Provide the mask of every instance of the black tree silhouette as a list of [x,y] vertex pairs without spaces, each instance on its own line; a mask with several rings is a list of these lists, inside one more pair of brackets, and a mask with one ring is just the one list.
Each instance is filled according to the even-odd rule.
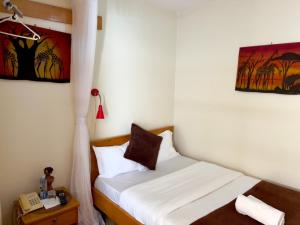
[[[35,41],[23,39],[23,38],[7,36],[5,40],[9,41],[13,46],[15,52],[17,56],[18,66],[17,79],[22,79],[37,80],[38,77],[35,70],[35,56],[37,48],[46,40],[49,38],[47,36],[43,36],[40,40]],[[27,35],[25,34],[29,31],[24,30],[26,31],[21,32],[21,35]],[[15,30],[12,29],[12,32],[15,33]]]
[[240,87],[242,87],[244,78],[245,78],[248,68],[248,65],[251,59],[255,54],[255,52],[252,52],[245,61],[241,63],[242,64],[238,67],[238,71],[236,83],[238,84],[239,81]]
[[282,70],[282,90],[286,90],[287,89],[286,84],[286,79],[288,72],[292,65],[298,62],[300,62],[300,55],[297,54],[292,52],[287,52],[289,53],[285,53],[280,56],[273,59],[272,61],[279,60]]
[[252,79],[253,72],[254,72],[258,64],[262,62],[264,59],[262,54],[261,57],[256,59],[250,60],[250,61],[247,66],[248,70],[248,76],[247,85],[246,89],[249,90],[250,90],[250,86]]

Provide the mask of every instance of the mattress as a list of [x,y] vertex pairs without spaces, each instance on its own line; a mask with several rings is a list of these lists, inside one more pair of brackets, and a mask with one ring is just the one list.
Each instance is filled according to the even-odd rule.
[[108,197],[117,204],[119,204],[120,194],[125,190],[136,185],[161,177],[176,171],[187,167],[199,161],[197,161],[183,156],[178,156],[168,160],[160,163],[156,165],[156,170],[138,171],[131,172],[124,174],[122,174],[112,178],[104,178],[100,176],[96,178],[94,186],[100,191]]

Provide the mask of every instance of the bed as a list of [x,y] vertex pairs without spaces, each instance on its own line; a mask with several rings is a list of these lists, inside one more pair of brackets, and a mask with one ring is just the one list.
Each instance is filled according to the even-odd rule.
[[[114,137],[101,140],[95,140],[90,143],[91,173],[92,194],[95,207],[104,213],[112,220],[116,223],[120,225],[143,225],[133,217],[105,195],[105,194],[98,190],[94,185],[96,180],[99,175],[99,172],[97,164],[97,160],[92,146],[107,146],[120,145],[126,142],[130,139],[130,135],[124,135],[122,136]],[[152,133],[157,134],[161,133],[167,130],[173,131],[175,127],[171,126],[167,126],[159,129],[151,130]]]
[[[123,174],[114,178],[103,178],[99,177],[97,162],[93,148],[91,147],[91,177],[93,200],[95,207],[104,213],[115,222],[120,225],[134,225],[147,224],[168,225],[209,224],[218,225],[216,219],[220,218],[222,225],[228,225],[223,223],[224,213],[232,208],[237,195],[253,190],[256,191],[262,186],[266,187],[263,191],[267,190],[268,196],[273,187],[273,192],[284,191],[289,198],[283,200],[290,205],[294,205],[294,209],[289,209],[289,217],[293,218],[294,222],[288,224],[300,224],[300,218],[295,210],[300,208],[300,193],[262,182],[258,179],[246,176],[236,171],[230,170],[210,163],[198,161],[182,156],[175,157],[158,165],[155,171],[133,172],[127,174]],[[91,146],[107,146],[120,145],[129,140],[130,135],[126,135],[107,139],[92,141]],[[230,216],[237,216],[236,220],[241,220],[240,225],[247,224],[259,224],[236,214]],[[173,131],[173,126],[163,128],[150,131],[156,135],[167,130]],[[133,202],[139,207],[133,207],[129,203]],[[278,203],[279,209],[282,204],[279,199]],[[193,185],[182,185],[184,182]],[[262,193],[252,192],[258,195]],[[296,201],[290,200],[296,197]]]

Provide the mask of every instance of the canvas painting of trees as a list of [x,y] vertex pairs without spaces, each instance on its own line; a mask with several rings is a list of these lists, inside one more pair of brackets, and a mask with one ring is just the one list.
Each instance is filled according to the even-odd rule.
[[[41,39],[34,41],[6,35],[0,35],[0,79],[23,80],[57,82],[61,83],[70,82],[71,44],[71,34],[60,32],[33,26],[28,26],[40,35]],[[12,22],[6,22],[1,24],[0,25],[0,30],[3,31],[20,35],[31,36],[30,32],[20,24]]]
[[273,93],[282,94],[300,94],[300,43],[289,43],[287,44],[279,44],[259,46],[249,47],[244,47],[240,48],[236,82],[236,91],[257,92]]

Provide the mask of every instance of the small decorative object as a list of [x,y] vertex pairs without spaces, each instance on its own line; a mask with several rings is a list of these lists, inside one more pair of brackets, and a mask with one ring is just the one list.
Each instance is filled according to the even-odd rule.
[[102,101],[102,99],[100,93],[98,89],[95,88],[91,90],[91,95],[95,97],[98,96],[99,96],[100,102],[98,107],[97,116],[96,114],[96,119],[103,119],[105,118],[103,110]]
[[53,189],[52,185],[54,181],[54,176],[51,175],[53,171],[53,168],[51,167],[46,167],[44,170],[44,177],[43,175],[40,179],[40,198],[42,199],[54,197],[56,196],[55,190]]
[[249,47],[244,47],[240,48],[236,84],[236,91],[255,92],[259,92],[283,94],[300,94],[300,42],[296,43],[279,44]]
[[[29,28],[40,35],[40,40],[28,40],[18,37],[4,35],[0,35],[0,79],[21,80],[44,81],[62,83],[69,83],[70,81],[71,44],[71,34],[60,32],[28,25]],[[4,32],[20,35],[29,34],[25,27],[18,23],[8,21],[0,24],[0,30]]]
[[63,191],[58,191],[57,194],[58,197],[61,205],[66,205],[68,201],[67,202],[67,197],[65,192]]
[[40,179],[40,198],[42,199],[46,199],[47,197],[47,181],[45,176],[42,176]]
[[56,191],[55,190],[51,190],[47,192],[47,197],[50,198],[56,198]]

